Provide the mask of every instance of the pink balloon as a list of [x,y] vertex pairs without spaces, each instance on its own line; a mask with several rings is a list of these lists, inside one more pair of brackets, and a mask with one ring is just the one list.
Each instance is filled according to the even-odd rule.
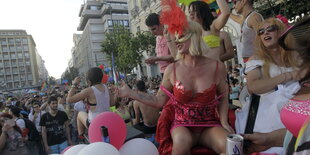
[[91,143],[98,142],[102,142],[102,139],[101,126],[106,126],[104,127],[108,128],[108,132],[110,140],[110,144],[112,144],[115,148],[119,149],[123,144],[125,140],[127,132],[126,125],[124,121],[118,114],[111,112],[103,112],[97,116],[92,120],[88,130],[89,138],[89,139]]
[[75,145],[72,145],[67,147],[60,153],[63,154],[69,149]]

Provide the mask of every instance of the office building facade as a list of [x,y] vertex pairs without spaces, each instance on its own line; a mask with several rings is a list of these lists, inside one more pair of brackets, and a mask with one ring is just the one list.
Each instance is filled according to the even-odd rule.
[[104,36],[106,32],[111,32],[113,28],[113,24],[117,24],[122,25],[129,28],[129,20],[128,9],[126,0],[88,0],[83,4],[82,4],[79,12],[80,22],[77,30],[83,33],[79,35],[75,33],[73,39],[75,44],[72,50],[72,62],[74,66],[78,69],[81,76],[85,76],[89,68],[97,66],[101,64],[105,65],[107,67],[112,67],[106,56],[101,50],[101,44],[105,38]]
[[44,62],[36,50],[36,45],[31,35],[28,35],[25,30],[0,30],[0,90],[4,90],[8,91],[13,90],[32,87],[39,86],[42,81],[47,78],[48,74],[44,65]]

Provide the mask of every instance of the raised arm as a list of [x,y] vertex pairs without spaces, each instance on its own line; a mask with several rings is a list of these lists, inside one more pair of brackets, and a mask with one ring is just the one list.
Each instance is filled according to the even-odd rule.
[[76,93],[76,89],[78,88],[75,87],[71,87],[71,89],[70,89],[67,97],[66,100],[67,103],[75,103],[79,101],[84,100],[86,98],[88,98],[91,90],[91,88],[89,88],[83,89],[80,93],[74,94]]
[[255,32],[257,32],[260,24],[263,20],[262,16],[257,13],[253,13],[253,15],[251,15],[248,21],[248,25],[249,27],[254,29]]
[[211,30],[213,27],[215,31],[219,31],[224,27],[227,22],[228,18],[229,20],[230,13],[230,9],[227,2],[225,1],[227,0],[217,0],[217,3],[221,12],[221,13],[213,22],[211,26]]
[[218,78],[219,82],[217,86],[217,94],[220,95],[224,95],[218,100],[220,101],[219,106],[219,112],[221,125],[229,132],[232,133],[234,133],[234,131],[230,126],[228,123],[228,97],[229,89],[227,81],[227,74],[225,65],[221,62],[219,62],[218,67],[219,67],[218,74]]
[[[138,101],[142,103],[156,108],[160,108],[164,106],[164,105],[168,99],[168,97],[160,88],[156,96],[151,95],[143,92],[137,92],[132,90],[123,82],[122,81],[122,85],[119,89],[118,87],[118,96],[123,97],[128,97]],[[162,82],[162,86],[169,90],[172,90],[172,85],[170,81],[170,74],[172,70],[172,65],[170,65],[166,68]]]
[[223,38],[224,52],[224,53],[220,55],[220,60],[223,62],[233,58],[234,56],[234,51],[231,39],[228,33],[226,32],[220,32],[220,37]]
[[171,35],[168,31],[166,27],[165,26],[164,32],[163,32],[165,37],[167,41],[167,43],[169,50],[170,53],[173,58],[174,61],[176,58],[177,53],[177,49],[174,39],[175,41],[175,37]]

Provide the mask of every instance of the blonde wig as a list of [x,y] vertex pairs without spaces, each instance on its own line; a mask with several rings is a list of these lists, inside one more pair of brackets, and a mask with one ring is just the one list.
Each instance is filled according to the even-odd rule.
[[[270,63],[272,63],[276,64],[269,52],[268,52],[266,47],[264,45],[259,35],[256,35],[256,40],[257,50],[255,54],[256,55],[257,55],[259,59],[264,61],[264,63],[262,67],[264,77],[270,77],[269,71],[270,69]],[[281,46],[280,49],[279,53],[281,58],[281,63],[282,61],[286,68],[287,67],[296,67],[297,65],[297,60],[295,59],[294,52],[289,52],[285,51]],[[285,32],[287,28],[281,21],[275,18],[269,18],[265,20],[259,25],[259,29],[261,29],[262,28],[264,24],[269,23],[269,24],[277,26],[277,30],[276,30],[278,34],[281,34]],[[294,41],[292,36],[291,35],[287,37],[285,41],[288,44],[294,44]]]
[[[203,30],[200,24],[196,22],[192,21],[190,21],[188,22],[189,26],[184,30],[183,35],[185,38],[187,35],[191,35],[189,39],[191,40],[190,46],[189,49],[189,54],[192,56],[205,56],[209,49],[204,41],[203,42],[202,35],[202,30]],[[179,51],[177,54],[177,59],[183,58],[184,56],[184,54],[179,54]],[[176,38],[178,38],[177,36]]]

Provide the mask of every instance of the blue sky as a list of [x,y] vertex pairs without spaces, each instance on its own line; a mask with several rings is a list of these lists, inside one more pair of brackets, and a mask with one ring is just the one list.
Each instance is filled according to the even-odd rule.
[[32,35],[36,44],[37,50],[45,61],[45,64],[50,76],[53,76],[59,78],[68,65],[68,61],[71,56],[71,49],[73,46],[73,33],[81,33],[76,30],[78,26],[79,20],[78,14],[80,7],[84,0],[0,0],[0,18],[1,20],[0,29],[23,29],[27,31],[27,33]]

